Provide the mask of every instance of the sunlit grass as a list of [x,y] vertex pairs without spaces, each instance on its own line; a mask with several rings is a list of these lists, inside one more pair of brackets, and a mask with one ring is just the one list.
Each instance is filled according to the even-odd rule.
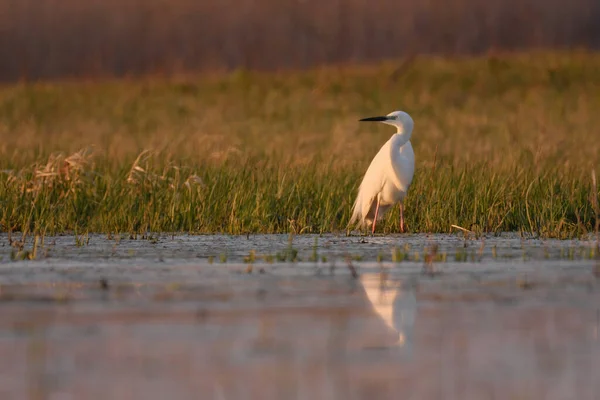
[[[448,60],[436,58],[419,58],[399,80],[389,80],[397,65],[391,63],[368,67],[328,68],[303,72],[257,74],[241,71],[226,75],[112,81],[23,84],[0,88],[0,221],[2,229],[35,233],[180,231],[200,233],[292,232],[345,232],[357,186],[372,157],[392,132],[389,127],[357,123],[358,118],[404,109],[416,119],[413,141],[417,158],[417,172],[406,203],[406,222],[411,232],[449,232],[452,224],[480,232],[521,231],[552,237],[571,237],[595,230],[592,170],[599,174],[600,134],[596,111],[600,109],[600,55],[577,53],[534,53],[530,54]],[[380,226],[383,232],[396,232],[400,220],[395,209]]]

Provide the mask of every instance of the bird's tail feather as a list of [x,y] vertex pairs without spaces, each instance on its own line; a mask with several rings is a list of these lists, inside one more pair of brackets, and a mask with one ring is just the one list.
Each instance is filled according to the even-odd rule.
[[364,213],[364,204],[363,206],[364,196],[361,194],[362,184],[358,192],[356,199],[353,205],[353,210],[352,215],[349,222],[349,226],[355,227],[361,229],[369,226],[369,220],[365,217],[367,217]]
[[361,199],[360,195],[358,196],[357,196],[353,205],[352,214],[351,218],[350,218],[348,226],[351,227],[357,227],[358,225],[362,225],[362,206]]

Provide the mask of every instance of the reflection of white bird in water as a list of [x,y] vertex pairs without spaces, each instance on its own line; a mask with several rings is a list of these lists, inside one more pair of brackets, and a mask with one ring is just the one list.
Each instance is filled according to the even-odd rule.
[[367,273],[362,275],[360,279],[368,299],[376,313],[383,321],[387,327],[395,331],[398,335],[395,345],[400,347],[404,347],[408,350],[412,349],[413,343],[413,333],[417,310],[417,303],[414,291],[410,290],[403,290],[401,282],[397,281],[393,282],[387,281],[385,283],[380,280],[379,274],[371,274]]
[[359,121],[376,121],[395,126],[397,131],[382,147],[372,161],[361,183],[358,194],[353,207],[353,213],[349,223],[357,223],[362,227],[371,225],[374,234],[377,220],[382,219],[385,213],[398,202],[400,207],[400,231],[405,232],[404,215],[404,199],[414,176],[414,154],[410,139],[412,134],[414,123],[410,115],[402,111],[396,111],[385,116],[365,118]]

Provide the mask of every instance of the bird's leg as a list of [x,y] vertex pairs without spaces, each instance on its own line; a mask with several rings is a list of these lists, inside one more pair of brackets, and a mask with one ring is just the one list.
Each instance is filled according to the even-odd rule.
[[378,211],[380,203],[380,201],[378,197],[377,203],[374,220],[373,219],[372,229],[372,233],[373,235],[375,231],[376,223],[378,215]]
[[400,210],[400,230],[403,234],[405,231],[405,227],[403,213],[404,208],[403,203],[401,203],[399,204]]

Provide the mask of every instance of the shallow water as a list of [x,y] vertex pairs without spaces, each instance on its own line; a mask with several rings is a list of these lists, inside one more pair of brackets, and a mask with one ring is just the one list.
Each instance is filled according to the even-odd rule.
[[[163,235],[145,240],[114,239],[95,234],[78,242],[73,236],[46,237],[35,261],[21,260],[6,235],[0,236],[0,398],[100,399],[163,398],[266,399],[390,398],[447,399],[599,399],[600,383],[596,378],[600,365],[600,266],[594,241],[545,241],[508,236],[465,239],[462,234],[361,237],[303,235],[294,237],[290,247],[288,235],[212,236]],[[436,263],[424,261],[437,243]],[[292,253],[294,248],[296,261],[279,261]],[[403,261],[397,262],[394,249],[401,249]],[[33,249],[30,237],[23,249]]]

